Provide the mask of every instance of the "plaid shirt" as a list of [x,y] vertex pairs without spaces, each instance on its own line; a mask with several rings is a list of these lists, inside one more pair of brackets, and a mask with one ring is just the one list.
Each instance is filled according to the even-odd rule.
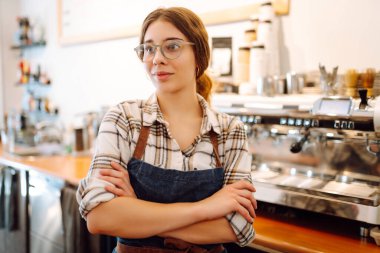
[[[218,135],[218,148],[220,159],[225,171],[224,184],[229,184],[244,179],[251,182],[250,171],[251,158],[248,152],[247,139],[243,123],[237,119],[226,114],[216,112],[210,108],[207,102],[198,94],[198,99],[203,111],[203,116],[200,134],[188,148],[181,150],[178,144],[170,135],[168,123],[164,119],[159,107],[156,95],[154,94],[147,100],[136,100],[123,102],[109,110],[102,121],[97,139],[95,153],[87,177],[81,180],[77,193],[77,199],[80,205],[80,211],[83,217],[100,203],[108,201],[115,197],[112,193],[107,192],[103,187],[108,183],[96,177],[100,168],[110,168],[110,161],[118,162],[126,168],[133,154],[140,132],[142,121],[144,126],[150,126],[150,132],[143,158],[145,162],[161,168],[167,168],[185,171],[209,169],[216,167],[216,161],[213,152],[213,147],[210,141],[208,133],[212,128]],[[237,237],[240,245],[245,246],[254,239],[254,228],[237,212],[226,216]]]

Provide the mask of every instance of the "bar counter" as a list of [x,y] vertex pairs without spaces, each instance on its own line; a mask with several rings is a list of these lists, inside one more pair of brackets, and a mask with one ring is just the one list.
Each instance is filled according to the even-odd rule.
[[[293,252],[298,253],[305,252],[309,253],[326,252],[340,253],[354,252],[379,253],[380,249],[371,238],[362,241],[359,237],[352,237],[334,233],[318,229],[308,226],[304,226],[273,219],[269,217],[260,216],[255,219],[254,225],[256,232],[256,237],[251,246],[269,252]],[[77,185],[81,178],[85,177],[90,166],[91,162],[91,157],[56,156],[46,156],[24,157],[14,156],[4,152],[0,144],[0,164],[13,167],[22,170],[34,170],[64,179],[70,184]]]

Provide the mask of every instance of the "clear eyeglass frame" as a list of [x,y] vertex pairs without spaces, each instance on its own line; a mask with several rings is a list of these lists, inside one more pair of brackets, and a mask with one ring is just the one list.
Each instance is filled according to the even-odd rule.
[[160,49],[160,53],[167,59],[172,60],[177,59],[181,54],[184,45],[195,45],[195,43],[181,40],[179,39],[170,39],[172,40],[167,40],[162,43],[163,44],[157,45],[156,45],[152,43],[145,43],[140,45],[135,48],[134,49],[138,57],[142,62],[146,62],[151,61],[154,57],[158,48]]

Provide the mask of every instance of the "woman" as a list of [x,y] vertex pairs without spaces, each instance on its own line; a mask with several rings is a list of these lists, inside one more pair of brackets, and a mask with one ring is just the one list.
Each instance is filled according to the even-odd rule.
[[248,152],[246,135],[242,123],[233,117],[213,111],[208,104],[212,84],[210,78],[204,73],[208,66],[210,55],[207,32],[199,17],[188,9],[177,7],[165,9],[158,9],[149,14],[143,23],[139,46],[135,50],[156,88],[156,92],[147,100],[126,101],[111,109],[103,119],[99,132],[96,151],[88,176],[81,181],[77,195],[81,213],[87,220],[89,232],[118,236],[117,252],[178,252],[182,250],[189,252],[225,252],[220,243],[235,242],[242,246],[252,241],[254,234],[252,225],[255,215],[256,201],[253,196],[254,188],[251,183],[250,174],[250,160]]

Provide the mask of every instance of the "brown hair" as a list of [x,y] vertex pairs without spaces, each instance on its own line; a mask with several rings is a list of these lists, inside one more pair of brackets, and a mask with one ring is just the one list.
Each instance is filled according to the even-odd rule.
[[149,26],[155,21],[161,19],[171,23],[191,41],[194,43],[194,52],[196,64],[196,81],[197,85],[196,89],[199,94],[209,102],[210,98],[212,85],[212,80],[205,72],[209,64],[210,56],[210,48],[208,42],[208,34],[202,21],[195,13],[188,9],[181,7],[172,7],[170,8],[159,8],[150,13],[145,19],[142,26],[140,37],[140,45],[144,40],[145,34]]

